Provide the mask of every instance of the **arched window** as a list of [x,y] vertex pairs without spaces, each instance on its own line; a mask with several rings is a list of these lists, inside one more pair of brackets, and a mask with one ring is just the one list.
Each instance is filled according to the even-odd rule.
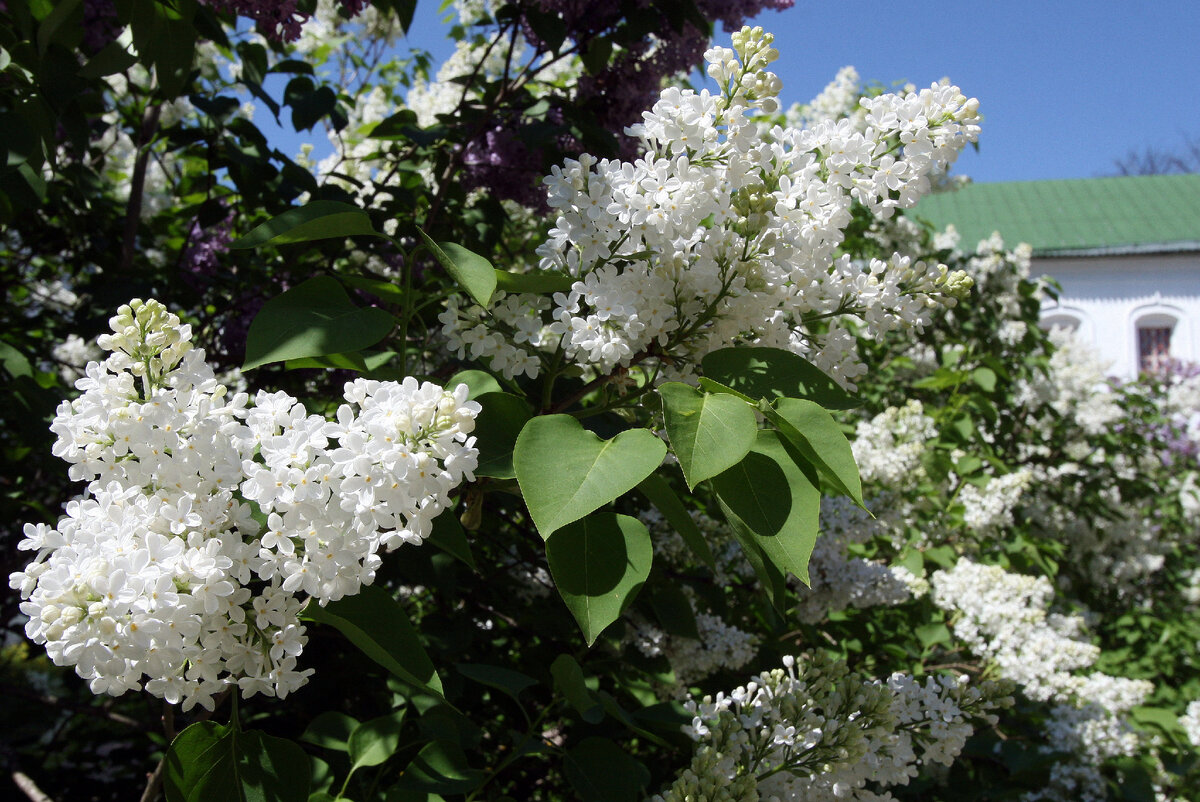
[[1178,320],[1174,315],[1161,312],[1155,312],[1138,317],[1135,324],[1138,367],[1140,372],[1152,371],[1165,366],[1172,358],[1172,339]]
[[1081,323],[1079,318],[1071,314],[1060,312],[1056,312],[1045,316],[1039,320],[1039,325],[1043,330],[1050,331],[1056,329],[1065,329],[1074,333],[1080,329]]

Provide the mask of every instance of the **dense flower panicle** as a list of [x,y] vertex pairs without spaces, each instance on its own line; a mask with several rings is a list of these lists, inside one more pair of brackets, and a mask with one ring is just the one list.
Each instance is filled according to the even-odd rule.
[[[777,57],[769,34],[747,28],[734,35],[735,49],[713,48],[705,56],[720,92],[666,89],[642,122],[628,129],[642,144],[642,157],[634,162],[598,160],[586,154],[555,169],[546,180],[549,204],[558,216],[539,252],[541,269],[561,271],[577,279],[569,291],[555,294],[549,328],[569,359],[604,373],[654,354],[668,357],[676,372],[686,375],[692,362],[712,350],[744,341],[785,348],[803,354],[848,387],[865,370],[846,322],[851,316],[868,336],[923,324],[936,306],[950,304],[970,286],[966,276],[902,255],[861,264],[836,253],[856,202],[886,217],[893,209],[911,207],[928,188],[928,172],[945,167],[978,132],[977,104],[946,83],[903,95],[887,95],[863,101],[870,124],[866,132],[831,122],[807,129],[766,128],[750,115],[753,109],[774,113],[781,82],[765,68]],[[452,312],[443,318],[443,330],[454,342],[479,324],[479,316]],[[515,348],[529,356],[539,349],[502,336],[476,349],[481,357]]]
[[1098,672],[1084,674],[1100,656],[1099,648],[1081,639],[1084,627],[1082,618],[1049,613],[1055,590],[1047,578],[1019,575],[961,558],[952,570],[935,572],[931,579],[934,601],[942,608],[956,613],[954,633],[973,653],[994,665],[1001,677],[1015,682],[1029,699],[1054,703],[1046,725],[1047,751],[1066,751],[1074,754],[1074,761],[1065,761],[1060,770],[1062,777],[1028,800],[1104,799],[1105,782],[1098,768],[1108,758],[1134,755],[1142,743],[1125,716],[1153,692],[1153,685],[1146,681],[1115,677]]
[[1195,746],[1200,747],[1200,701],[1194,701],[1189,703],[1184,715],[1179,718],[1180,725],[1184,730],[1190,742]]
[[853,454],[863,482],[877,482],[891,490],[900,490],[916,486],[925,474],[920,461],[927,448],[927,444],[937,436],[937,428],[933,419],[926,415],[922,403],[914,399],[908,401],[904,407],[891,407],[867,421],[859,421],[852,445]]
[[972,484],[963,485],[958,498],[964,508],[964,522],[967,527],[979,533],[992,533],[1012,525],[1014,508],[1033,479],[1033,472],[1026,467],[1014,472],[993,478],[982,488]]
[[400,384],[358,379],[346,385],[345,399],[332,423],[317,415],[306,415],[303,406],[288,394],[259,392],[247,417],[246,452],[258,451],[260,461],[244,460],[242,492],[267,514],[267,530],[261,539],[262,576],[281,578],[283,590],[304,592],[323,604],[356,592],[362,584],[370,584],[380,563],[379,548],[390,550],[404,543],[420,544],[430,533],[433,519],[449,504],[449,492],[465,479],[471,480],[478,456],[468,435],[480,406],[466,400],[467,385],[460,385],[453,393],[409,377]]
[[[214,695],[235,684],[245,694],[288,695],[312,673],[296,667],[307,638],[299,617],[306,593],[323,603],[354,593],[373,579],[380,549],[423,540],[454,485],[471,476],[478,457],[470,434],[479,406],[466,400],[466,385],[450,391],[409,378],[402,383],[350,382],[335,422],[310,415],[289,395],[259,393],[253,408],[246,393],[230,395],[190,342],[191,329],[156,301],[134,301],[120,309],[98,344],[111,353],[103,363],[90,362],[77,385],[83,394],[59,407],[53,425],[55,454],[70,463],[70,477],[88,483],[82,496],[68,503],[57,526],[27,524],[19,548],[37,553],[25,570],[10,575],[10,585],[22,594],[27,636],[45,646],[53,662],[74,667],[95,692],[115,695],[140,687],[170,702],[213,707]],[[259,510],[267,517],[265,531],[255,516]]]
[[653,798],[657,802],[709,799],[754,801],[759,799],[872,800],[880,798],[865,788],[869,782],[882,787],[905,784],[918,775],[922,764],[951,764],[973,731],[972,720],[995,723],[991,710],[1007,702],[1002,687],[990,682],[978,687],[967,686],[966,677],[930,676],[921,681],[899,672],[882,681],[850,672],[844,664],[821,658],[804,661],[785,656],[783,669],[768,670],[735,691],[685,703],[695,718],[686,730],[698,744],[691,765],[664,793]]

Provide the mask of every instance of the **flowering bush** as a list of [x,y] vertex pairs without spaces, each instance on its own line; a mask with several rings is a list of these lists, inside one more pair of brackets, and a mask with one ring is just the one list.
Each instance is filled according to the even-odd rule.
[[[136,1],[0,8],[0,110],[16,135],[0,179],[6,293],[0,444],[16,470],[4,478],[2,539],[10,552],[4,761],[22,788],[90,798],[330,800],[1189,799],[1200,793],[1197,532],[1200,383],[1187,365],[1121,387],[1079,343],[1038,327],[1038,302],[1053,286],[1030,277],[1029,248],[926,230],[912,210],[928,192],[952,189],[951,163],[980,133],[979,105],[947,81],[887,92],[847,69],[811,104],[784,109],[774,37],[742,19],[778,2],[459,3],[456,53],[436,71],[425,53],[400,51],[413,3]],[[297,132],[321,126],[329,144],[288,157],[268,145],[253,116],[287,111]],[[662,83],[702,57],[712,84],[696,91]],[[732,31],[731,46],[704,47],[718,18]]]

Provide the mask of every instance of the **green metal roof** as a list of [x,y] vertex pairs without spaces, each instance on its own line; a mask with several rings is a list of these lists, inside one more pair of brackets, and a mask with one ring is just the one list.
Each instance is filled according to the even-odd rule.
[[969,184],[959,189],[928,196],[911,212],[941,228],[953,223],[961,235],[961,246],[965,251],[998,230],[1009,245],[1027,241],[1038,255],[1091,255],[1175,251],[1200,251],[1200,174]]

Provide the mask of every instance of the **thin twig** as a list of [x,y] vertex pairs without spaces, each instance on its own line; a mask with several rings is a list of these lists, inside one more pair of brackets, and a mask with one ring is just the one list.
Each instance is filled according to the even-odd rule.
[[19,687],[3,684],[0,689],[5,695],[17,695],[49,706],[94,716],[128,727],[140,730],[144,729],[144,724],[128,716],[109,710],[104,707],[82,704],[48,694],[41,694]]
[[[166,754],[165,754],[149,777],[144,791],[139,802],[153,802],[158,796],[162,788],[165,770]],[[196,717],[195,722],[208,720],[222,704],[230,694],[233,688],[227,688],[214,698],[213,711],[205,710]],[[169,705],[163,717],[164,729],[167,733],[169,741],[174,739],[174,714]]]
[[11,775],[14,782],[17,786],[28,798],[32,802],[55,802],[52,798],[43,792],[30,777],[19,771],[13,771]]

